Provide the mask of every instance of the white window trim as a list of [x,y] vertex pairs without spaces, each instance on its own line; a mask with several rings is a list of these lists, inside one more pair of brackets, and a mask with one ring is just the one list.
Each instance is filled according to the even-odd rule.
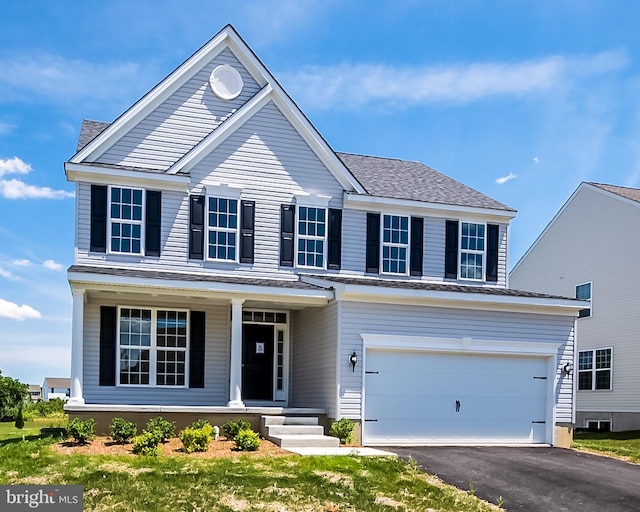
[[[326,206],[313,205],[305,203],[296,203],[296,208],[294,246],[294,253],[295,267],[304,269],[327,270],[328,237],[328,230],[329,226],[328,209]],[[318,210],[324,210],[325,223],[325,233],[323,237],[306,235],[300,235],[299,231],[300,215],[300,207],[311,208]],[[308,240],[323,241],[323,266],[315,266],[301,265],[298,263],[299,249],[298,241],[301,240]]]
[[590,314],[587,316],[579,317],[580,319],[584,319],[593,317],[593,293],[594,289],[593,285],[593,281],[589,281],[581,283],[580,283],[576,285],[576,293],[578,287],[589,284],[590,288],[590,297],[588,300],[590,304],[589,311],[590,309]]
[[603,418],[595,419],[591,418],[589,419],[585,419],[584,422],[584,428],[589,428],[589,423],[592,422],[597,422],[598,424],[598,430],[600,430],[600,424],[601,422],[605,422],[609,423],[610,427],[610,431],[613,431],[613,423],[612,419]]
[[[411,236],[411,216],[402,214],[395,213],[381,212],[380,225],[380,232],[379,263],[380,274],[398,276],[405,276],[409,275],[410,269],[410,258]],[[407,244],[397,243],[384,243],[384,216],[407,218],[408,224],[408,233]],[[384,246],[391,247],[406,248],[405,272],[384,272]]]
[[[487,239],[487,223],[479,221],[461,219],[458,222],[458,266],[457,271],[459,280],[477,282],[486,282]],[[462,241],[463,233],[462,226],[464,223],[484,226],[484,247],[483,251],[473,250],[468,249],[464,250],[462,248]],[[462,253],[469,254],[480,254],[482,257],[482,275],[481,279],[462,277]]]
[[[225,196],[222,195],[206,194],[205,216],[206,234],[204,248],[205,252],[204,256],[206,261],[222,263],[239,263],[239,238],[241,218],[241,203],[240,196],[235,197],[227,195]],[[235,200],[236,202],[237,220],[235,229],[227,228],[212,228],[209,224],[209,199],[218,199]],[[236,242],[235,247],[235,259],[222,259],[209,257],[209,233],[213,230],[231,233],[235,233],[235,238]]]
[[[578,379],[576,386],[577,391],[582,392],[609,392],[613,390],[613,368],[614,354],[613,347],[597,347],[599,348],[578,350]],[[596,370],[596,350],[611,350],[610,367],[607,369],[605,368]],[[596,371],[605,371],[606,370],[610,371],[610,384],[608,389],[595,389],[596,379]],[[591,370],[579,370],[579,355],[583,352],[593,352],[592,361],[592,366]],[[588,371],[592,372],[592,384],[591,389],[579,389],[579,374]]]
[[[145,255],[146,223],[146,189],[137,187],[117,185],[109,185],[107,192],[108,195],[107,200],[107,254],[109,254],[138,257]],[[142,191],[142,204],[141,221],[126,221],[132,224],[140,224],[141,230],[140,253],[114,251],[111,249],[112,245],[112,220],[111,216],[112,196],[112,189],[114,188],[136,190]]]
[[[117,321],[116,332],[118,337],[117,344],[116,367],[116,387],[148,388],[177,389],[185,389],[189,388],[189,368],[190,346],[190,325],[191,319],[189,310],[184,309],[161,307],[129,306],[125,305],[117,307]],[[123,347],[120,343],[120,322],[122,309],[138,309],[151,311],[151,344],[148,346],[125,346],[128,348],[150,350],[149,365],[149,384],[120,384],[120,351]],[[185,383],[183,386],[175,385],[157,385],[157,312],[160,310],[164,311],[187,312],[187,334],[186,347],[184,348],[185,356]],[[160,350],[166,350],[168,347],[160,347]],[[177,347],[175,351],[183,351]]]

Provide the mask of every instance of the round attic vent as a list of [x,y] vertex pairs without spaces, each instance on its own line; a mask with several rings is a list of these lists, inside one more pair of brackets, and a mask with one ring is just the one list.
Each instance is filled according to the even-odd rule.
[[216,67],[211,73],[209,82],[212,90],[216,96],[224,100],[231,100],[236,98],[241,92],[244,84],[241,76],[237,70],[226,64]]

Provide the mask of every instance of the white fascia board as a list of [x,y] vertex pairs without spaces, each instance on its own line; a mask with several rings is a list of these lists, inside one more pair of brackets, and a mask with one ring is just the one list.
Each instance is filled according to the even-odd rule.
[[453,205],[383,197],[378,196],[349,194],[345,192],[343,198],[343,207],[359,210],[386,212],[391,208],[421,215],[427,214],[433,217],[449,218],[454,217],[459,218],[463,216],[475,219],[482,218],[499,222],[508,223],[518,215],[516,211]]
[[188,172],[192,168],[218,146],[223,142],[256,113],[267,104],[270,100],[273,90],[270,85],[266,85],[234,114],[228,120],[224,122],[216,129],[208,135],[193,148],[183,156],[168,169],[167,173],[172,175],[180,171]]
[[[144,96],[93,140],[71,158],[71,162],[76,163],[97,158],[126,132],[139,122],[155,108],[164,101],[196,74],[201,68],[204,63],[214,58],[227,47],[233,46],[238,52],[233,52],[243,65],[247,59],[247,49],[243,49],[244,44],[240,44],[240,39],[232,26],[228,25]],[[266,83],[265,78],[256,72],[258,68],[253,64],[246,66],[250,73],[256,73],[253,77],[261,85]]]
[[80,272],[68,272],[68,279],[72,289],[81,288],[95,290],[112,290],[116,287],[131,287],[137,290],[144,289],[157,293],[162,290],[185,293],[176,293],[183,295],[192,295],[199,292],[208,295],[214,294],[226,297],[230,299],[235,297],[248,299],[267,300],[293,299],[301,303],[324,305],[334,296],[331,290],[304,290],[266,286],[258,286],[246,284],[197,281],[183,281],[176,279],[152,279],[141,277],[135,277],[86,273]]
[[467,353],[526,355],[531,356],[556,356],[562,342],[518,341],[490,340],[467,337],[459,338],[444,338],[417,336],[395,335],[372,333],[361,333],[365,349],[378,349],[404,351],[414,351],[418,350],[429,351]]
[[67,180],[71,182],[89,182],[97,184],[107,184],[128,185],[144,187],[157,187],[163,189],[170,190],[187,191],[190,181],[190,177],[179,175],[169,175],[165,173],[156,173],[96,166],[89,164],[79,164],[70,162],[66,162],[64,166]]

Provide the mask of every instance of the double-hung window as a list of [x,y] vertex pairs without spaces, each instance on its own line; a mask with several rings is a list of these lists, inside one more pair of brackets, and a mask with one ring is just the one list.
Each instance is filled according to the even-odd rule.
[[123,385],[173,386],[184,387],[187,381],[187,361],[188,339],[187,331],[188,311],[155,309],[119,308],[118,344],[119,342],[118,384]]
[[212,260],[237,261],[238,219],[238,200],[224,198],[208,197],[208,215],[207,258]]
[[326,254],[326,209],[316,207],[298,206],[298,220],[297,261],[297,267],[325,268]]
[[460,257],[460,279],[471,280],[483,280],[485,273],[485,250],[486,246],[485,239],[485,225],[481,224],[466,222],[461,222]]
[[[576,286],[576,299],[590,301],[592,300],[592,287],[590,282]],[[591,308],[587,308],[579,311],[578,316],[580,318],[587,317],[591,317]]]
[[110,187],[110,213],[109,217],[110,225],[110,250],[115,253],[142,254],[142,240],[143,235],[142,231],[143,221],[143,190],[134,188]]
[[580,351],[578,361],[578,390],[611,390],[612,348],[603,349],[599,349]]
[[382,242],[381,246],[382,254],[382,272],[392,274],[407,274],[407,267],[409,243],[409,217],[396,215],[388,215],[383,215],[382,232]]

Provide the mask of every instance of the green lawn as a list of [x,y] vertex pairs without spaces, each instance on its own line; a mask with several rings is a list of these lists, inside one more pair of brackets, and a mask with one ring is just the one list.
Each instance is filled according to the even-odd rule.
[[30,421],[25,421],[25,425],[23,429],[16,429],[13,422],[0,422],[0,441],[5,439],[20,438],[20,439],[24,436],[36,436],[40,434],[40,428],[47,427],[66,427],[67,423],[67,416],[61,417],[37,418]]
[[314,511],[494,511],[498,508],[425,474],[417,466],[393,458],[325,457],[302,457],[298,456],[226,459],[208,459],[184,457],[165,457],[60,455],[49,447],[54,440],[33,435],[40,425],[32,424],[17,436],[5,425],[0,426],[0,484],[83,484],[86,511],[221,511],[261,510]]
[[588,433],[575,433],[572,447],[581,450],[595,452],[620,458],[636,463],[640,463],[640,431],[628,431],[624,432]]

